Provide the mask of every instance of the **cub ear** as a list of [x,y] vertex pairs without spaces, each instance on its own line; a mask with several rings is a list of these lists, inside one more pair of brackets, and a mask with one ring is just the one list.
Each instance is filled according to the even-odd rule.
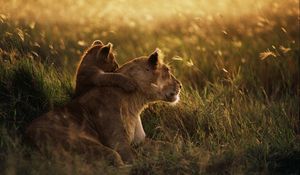
[[105,45],[101,42],[103,41],[97,40],[95,40],[92,44],[92,46],[99,45]]
[[113,45],[111,43],[107,43],[109,44],[105,45],[98,51],[97,56],[96,56],[98,61],[108,61],[109,55],[112,49]]
[[157,68],[155,67],[157,66],[159,62],[158,58],[158,54],[159,50],[157,49],[149,56],[148,61],[151,66],[153,66],[153,68]]

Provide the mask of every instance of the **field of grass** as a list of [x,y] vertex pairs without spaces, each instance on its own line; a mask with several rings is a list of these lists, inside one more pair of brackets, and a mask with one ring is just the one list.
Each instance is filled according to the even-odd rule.
[[[47,1],[39,0],[29,0],[25,2],[0,0],[0,174],[159,174],[300,174],[300,130],[299,109],[300,87],[299,0],[268,0],[264,1],[254,0],[243,1],[239,0],[210,1],[180,0],[171,1],[119,0],[104,1],[88,0],[84,1],[60,0]],[[113,43],[119,63],[124,63],[132,58],[149,54],[157,48],[163,50],[165,62],[171,65],[174,73],[182,83],[184,88],[181,95],[181,100],[175,107],[162,103],[151,105],[143,114],[143,124],[147,136],[155,140],[171,141],[175,146],[172,150],[163,148],[150,152],[137,151],[137,158],[132,168],[124,170],[107,165],[105,161],[96,162],[91,166],[79,157],[65,160],[44,156],[27,144],[24,135],[24,129],[33,119],[57,106],[61,106],[69,101],[73,93],[75,69],[81,54],[96,39]]]

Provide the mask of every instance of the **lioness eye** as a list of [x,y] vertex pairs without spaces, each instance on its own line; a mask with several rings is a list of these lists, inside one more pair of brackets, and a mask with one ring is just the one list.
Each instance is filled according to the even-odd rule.
[[148,68],[146,68],[146,71],[150,71],[150,69]]

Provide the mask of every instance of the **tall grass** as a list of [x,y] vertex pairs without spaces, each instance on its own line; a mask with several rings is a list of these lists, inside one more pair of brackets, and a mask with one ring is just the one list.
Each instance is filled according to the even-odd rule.
[[[122,15],[126,10],[122,1],[113,1],[108,3],[88,1],[84,4],[76,3],[72,5],[71,1],[65,0],[60,3],[70,5],[70,11],[55,13],[62,6],[58,3],[51,4],[47,1],[27,1],[22,9],[18,8],[23,4],[12,1],[3,2],[0,13],[0,170],[0,174],[99,174],[192,174],[295,174],[299,173],[300,156],[299,85],[299,8],[299,2],[293,0],[283,1],[267,1],[262,4],[256,1],[257,7],[248,2],[233,0],[224,1],[232,12],[221,10],[221,3],[215,9],[210,3],[189,1],[182,6],[180,1],[174,1],[176,11],[157,10],[155,3],[149,3],[146,9],[143,1],[129,2],[130,8],[140,7],[139,16],[132,11],[127,16]],[[179,104],[173,106],[163,103],[152,105],[142,113],[142,119],[147,136],[155,140],[161,140],[173,143],[173,148],[162,148],[150,150],[137,149],[137,160],[131,169],[117,169],[106,164],[104,160],[90,165],[80,158],[75,156],[70,159],[58,159],[42,155],[29,145],[24,137],[24,128],[35,118],[43,113],[68,102],[73,94],[73,78],[77,62],[84,49],[95,39],[113,42],[119,62],[123,63],[132,58],[151,53],[157,46],[165,53],[165,61],[171,65],[175,74],[182,82],[184,87]],[[75,16],[76,9],[86,9],[94,7],[102,7],[102,11],[95,8],[88,13],[84,10],[78,12],[81,16]],[[38,9],[46,4],[49,8],[45,12]],[[34,10],[39,18],[34,18],[30,15]],[[113,12],[112,4],[118,5]],[[161,19],[156,19],[159,14],[163,15]],[[191,13],[184,8],[191,7]],[[163,0],[162,7],[168,6]],[[17,9],[21,12],[14,16]],[[199,5],[208,5],[206,9]],[[205,9],[201,13],[196,9]]]

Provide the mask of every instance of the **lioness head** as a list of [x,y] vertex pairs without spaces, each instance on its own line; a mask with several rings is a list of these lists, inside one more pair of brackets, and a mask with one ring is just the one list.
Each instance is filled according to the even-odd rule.
[[118,64],[112,51],[112,46],[114,46],[110,43],[109,43],[106,45],[105,45],[99,40],[95,40],[97,41],[94,41],[90,48],[86,51],[82,58],[81,64],[85,66],[96,66],[100,69],[105,72],[113,72],[118,68]]
[[163,101],[176,103],[179,99],[179,95],[181,87],[181,83],[177,80],[171,72],[169,67],[160,60],[158,51],[154,51],[150,56],[146,56],[134,59],[121,67],[116,71],[126,75],[130,77],[135,80],[139,87],[140,92],[150,101],[162,100]]

